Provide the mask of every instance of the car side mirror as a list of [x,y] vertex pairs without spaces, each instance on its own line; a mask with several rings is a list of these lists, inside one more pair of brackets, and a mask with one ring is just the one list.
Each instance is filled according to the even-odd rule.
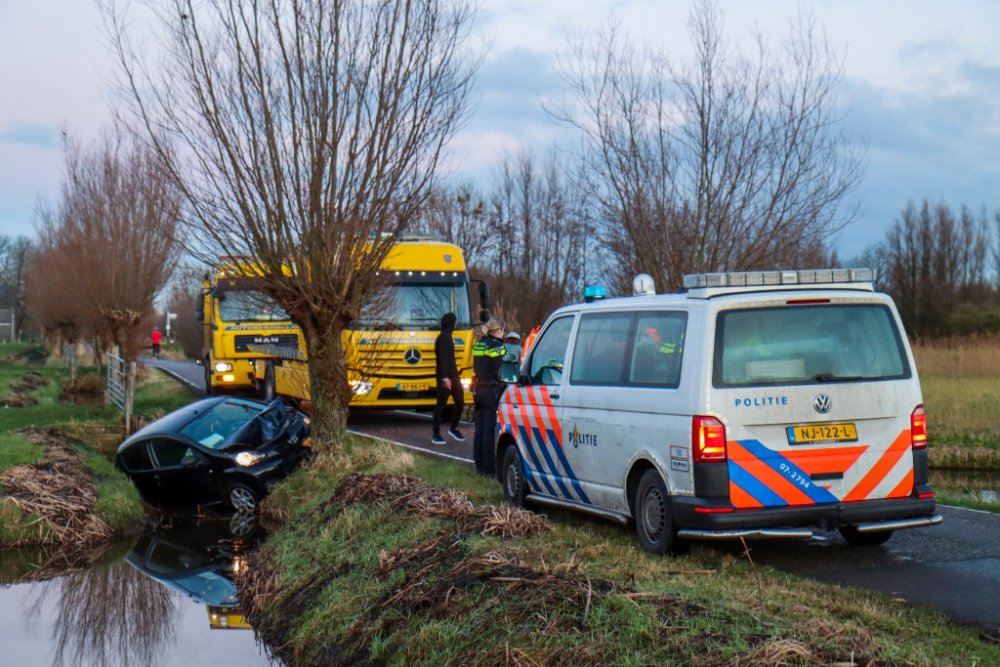
[[204,456],[196,452],[188,452],[181,460],[181,466],[187,468],[195,467],[202,464],[207,463],[207,461]]

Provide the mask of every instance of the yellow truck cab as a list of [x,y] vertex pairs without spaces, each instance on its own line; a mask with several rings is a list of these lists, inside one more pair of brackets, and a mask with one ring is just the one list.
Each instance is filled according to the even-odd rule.
[[283,310],[257,290],[256,277],[246,275],[247,269],[239,270],[231,265],[222,265],[214,276],[206,275],[204,287],[195,317],[204,324],[203,360],[207,395],[243,390],[255,390],[253,359],[261,355],[250,350],[254,345],[273,345],[291,349],[299,348],[299,329],[289,319]]
[[[461,248],[455,245],[435,241],[427,237],[407,236],[401,238],[385,259],[379,273],[387,282],[386,296],[343,333],[349,381],[353,392],[351,408],[432,408],[436,400],[436,386],[434,345],[440,330],[441,316],[454,311],[458,321],[454,334],[456,362],[466,393],[466,403],[471,402],[473,323],[476,313],[470,299],[468,274]],[[307,356],[303,347],[294,348],[278,345],[254,345],[260,359],[255,364],[255,372],[266,399],[277,395],[302,401],[310,401]],[[485,284],[479,282],[479,299],[484,311],[490,306]]]

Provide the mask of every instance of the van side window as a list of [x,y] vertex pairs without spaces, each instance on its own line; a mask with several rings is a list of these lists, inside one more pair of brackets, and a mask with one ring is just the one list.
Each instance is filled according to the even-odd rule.
[[687,319],[687,312],[657,312],[639,314],[634,335],[628,374],[628,384],[676,389],[679,385]]
[[634,315],[630,313],[593,313],[582,316],[577,335],[571,372],[571,383],[583,385],[600,385],[604,386],[621,384],[629,340],[629,335]]
[[562,374],[568,344],[574,318],[572,315],[554,320],[532,347],[530,367],[530,380],[533,385],[561,385]]

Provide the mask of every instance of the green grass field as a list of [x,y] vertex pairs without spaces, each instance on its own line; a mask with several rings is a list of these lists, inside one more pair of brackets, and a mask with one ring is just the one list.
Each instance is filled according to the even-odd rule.
[[393,507],[390,502],[343,501],[332,497],[338,483],[353,471],[402,473],[466,493],[475,504],[503,505],[498,483],[480,478],[465,466],[410,455],[385,443],[353,439],[339,456],[321,459],[287,479],[264,505],[286,523],[251,561],[240,583],[254,607],[249,611],[255,626],[291,667],[314,664],[461,665],[815,665],[836,663],[892,665],[994,665],[1000,663],[1000,647],[980,640],[976,631],[957,626],[937,613],[868,592],[828,586],[766,568],[756,568],[745,558],[693,543],[685,554],[656,557],[639,548],[633,529],[571,513],[545,510],[551,530],[526,536],[502,538],[466,528],[454,520]]

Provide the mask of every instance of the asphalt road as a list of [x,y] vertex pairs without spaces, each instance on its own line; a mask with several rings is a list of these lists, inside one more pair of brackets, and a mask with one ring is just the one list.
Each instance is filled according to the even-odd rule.
[[[848,545],[835,531],[809,541],[789,540],[759,540],[751,543],[751,554],[756,562],[835,585],[860,587],[938,609],[956,621],[982,628],[992,637],[1000,637],[1000,514],[938,506],[945,522],[938,526],[898,531],[886,545],[872,548],[855,548]],[[467,423],[462,429],[467,438],[464,443],[449,440],[448,446],[430,446],[430,421],[426,415],[388,411],[367,411],[352,414],[348,424],[350,431],[390,440],[407,448],[471,464],[472,425]],[[188,362],[146,360],[147,364],[159,367],[186,383],[196,395],[204,395],[202,366]],[[714,548],[740,553],[741,544],[717,542]]]

